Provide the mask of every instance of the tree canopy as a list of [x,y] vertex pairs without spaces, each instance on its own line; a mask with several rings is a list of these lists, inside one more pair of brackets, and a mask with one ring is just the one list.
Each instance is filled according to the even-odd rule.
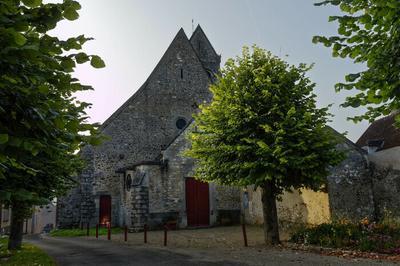
[[326,125],[329,116],[328,108],[317,108],[313,91],[314,85],[306,75],[310,67],[304,64],[297,66],[290,66],[285,62],[262,49],[253,46],[252,51],[245,47],[241,56],[228,60],[215,84],[210,87],[213,97],[211,103],[201,105],[200,112],[195,117],[195,129],[189,136],[191,147],[186,153],[197,160],[195,176],[199,179],[224,184],[244,186],[249,185],[260,186],[263,190],[264,222],[266,244],[279,244],[278,220],[275,201],[283,191],[304,187],[318,190],[325,181],[330,167],[340,162],[343,155],[335,150],[338,138]]
[[81,7],[77,1],[68,0],[55,4],[43,4],[41,0],[2,0],[0,4],[0,146],[0,201],[13,206],[13,219],[20,219],[24,217],[14,217],[25,212],[24,207],[50,200],[64,192],[73,182],[70,177],[84,165],[77,152],[85,143],[97,144],[101,139],[97,131],[98,125],[88,123],[86,111],[90,104],[78,101],[74,96],[76,92],[93,89],[91,86],[83,85],[72,74],[76,65],[88,62],[95,68],[104,67],[104,63],[98,55],[89,55],[80,51],[85,43],[91,39],[82,35],[63,40],[47,33],[55,28],[58,22],[64,19],[73,20],[78,18],[78,11]]
[[306,186],[317,189],[328,173],[328,165],[334,165],[339,161],[335,150],[336,138],[332,136],[332,131],[326,128],[329,114],[327,108],[317,108],[313,92],[314,84],[305,76],[310,67],[303,64],[297,67],[288,64],[260,48],[254,47],[252,53],[248,48],[244,48],[242,56],[227,61],[216,84],[212,85],[213,102],[201,106],[201,112],[195,116],[195,125],[197,129],[189,136],[192,146],[187,154],[197,159],[198,165],[196,175],[200,179],[244,186],[254,184],[258,186],[269,180],[273,180],[279,191]]
[[327,0],[315,5],[337,5],[344,14],[339,16],[330,16],[329,21],[338,23],[338,35],[329,37],[315,36],[313,42],[323,44],[328,47],[332,47],[332,53],[334,57],[350,58],[356,63],[362,63],[366,65],[366,70],[346,75],[345,82],[336,84],[336,90],[354,90],[359,92],[355,95],[348,97],[342,106],[356,108],[360,106],[367,106],[367,111],[362,115],[351,118],[355,123],[364,119],[371,121],[382,115],[387,115],[391,112],[400,109],[400,1],[396,0]]

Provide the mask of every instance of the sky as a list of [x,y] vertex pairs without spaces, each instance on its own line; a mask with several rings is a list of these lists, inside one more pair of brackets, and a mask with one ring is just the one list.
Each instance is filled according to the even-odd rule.
[[316,64],[309,74],[310,79],[316,83],[315,91],[319,108],[332,104],[330,111],[334,116],[330,125],[341,133],[346,132],[350,140],[357,141],[368,125],[367,121],[355,124],[351,121],[347,121],[347,117],[363,113],[363,109],[340,108],[346,96],[356,93],[352,92],[335,93],[334,84],[343,80],[345,74],[360,71],[364,66],[353,64],[350,60],[333,58],[330,49],[320,45],[316,45],[311,42],[313,35],[334,35],[337,30],[336,24],[328,22],[328,17],[339,13],[336,7],[317,7],[312,4],[318,0],[152,0],[80,0],[81,7],[79,20],[73,21],[63,21],[50,33],[61,38],[66,38],[83,34],[96,39],[84,45],[84,51],[90,54],[96,54],[102,57],[107,65],[105,69],[94,69],[87,64],[78,66],[74,75],[84,84],[92,85],[95,90],[77,94],[78,99],[93,103],[92,108],[88,112],[91,122],[103,122],[127,100],[146,80],[166,50],[179,29],[183,28],[188,36],[191,36],[193,28],[200,24],[217,52],[221,55],[223,65],[227,59],[239,55],[244,45],[250,46],[255,44],[281,57],[290,64],[298,65],[299,63]]

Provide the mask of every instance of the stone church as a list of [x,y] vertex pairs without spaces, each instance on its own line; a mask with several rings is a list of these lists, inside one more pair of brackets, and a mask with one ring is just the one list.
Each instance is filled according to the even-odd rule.
[[216,52],[200,26],[198,26],[189,40],[182,28],[177,34],[157,65],[146,81],[133,96],[129,99],[101,125],[101,132],[111,138],[98,147],[87,146],[80,153],[87,161],[87,168],[77,177],[79,185],[58,201],[57,223],[58,227],[75,227],[88,223],[92,225],[111,223],[112,226],[127,226],[133,229],[139,229],[146,224],[151,228],[157,228],[166,223],[172,223],[179,227],[195,227],[238,222],[240,215],[240,191],[235,188],[203,183],[193,179],[194,163],[192,159],[184,157],[181,152],[189,146],[184,135],[191,129],[192,114],[196,112],[200,104],[211,99],[211,94],[208,88],[213,81],[220,66],[220,57]]

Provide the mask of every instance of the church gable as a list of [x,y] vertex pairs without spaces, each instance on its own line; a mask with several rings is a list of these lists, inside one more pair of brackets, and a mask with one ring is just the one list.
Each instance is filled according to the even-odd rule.
[[178,120],[184,124],[191,120],[191,116],[202,102],[211,98],[208,89],[210,80],[182,28],[176,36],[158,64],[145,83],[123,106],[103,124],[103,133],[113,138],[104,146],[114,145],[122,145],[129,146],[128,150],[143,151],[140,155],[135,151],[136,157],[144,158],[132,158],[131,163],[136,161],[152,159],[160,152],[164,145],[168,144],[181,130],[182,125],[177,126]]
[[[85,219],[93,223],[97,223],[101,213],[101,201],[107,199],[111,207],[111,223],[116,224],[133,224],[141,222],[143,210],[136,210],[133,194],[138,193],[147,193],[145,188],[141,191],[128,191],[123,177],[118,169],[129,169],[133,164],[135,169],[141,168],[158,169],[163,165],[153,163],[160,159],[161,153],[187,126],[192,120],[192,114],[196,112],[200,104],[211,99],[209,88],[212,78],[210,71],[205,69],[204,64],[208,59],[198,59],[202,54],[196,52],[193,46],[182,29],[177,34],[157,65],[141,88],[129,99],[108,119],[102,125],[101,132],[110,138],[99,146],[91,147],[91,156],[87,158],[90,166],[84,174],[79,176],[81,190],[78,198],[83,202],[79,206],[81,215],[80,220]],[[68,213],[77,200],[71,197],[71,204],[65,204],[66,208],[64,213]],[[66,215],[61,215],[58,220],[66,219]],[[151,163],[145,166],[143,162]],[[201,39],[200,35],[194,39]]]
[[200,25],[199,24],[190,39],[190,42],[192,45],[204,67],[211,74],[216,74],[219,70],[221,58],[216,52],[211,43],[208,39]]

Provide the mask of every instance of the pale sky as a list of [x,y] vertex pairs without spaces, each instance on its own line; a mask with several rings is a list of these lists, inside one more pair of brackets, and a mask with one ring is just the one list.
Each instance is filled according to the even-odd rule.
[[361,66],[355,65],[350,61],[331,57],[331,50],[321,45],[316,45],[311,42],[312,36],[320,34],[329,35],[336,33],[336,25],[328,22],[328,16],[339,12],[335,7],[313,7],[314,0],[164,0],[80,0],[82,7],[79,20],[61,22],[53,34],[63,38],[84,34],[95,39],[87,44],[84,49],[87,53],[100,55],[106,61],[106,69],[94,69],[87,65],[79,66],[74,74],[84,84],[91,84],[96,90],[77,95],[79,99],[92,103],[93,107],[88,111],[92,122],[103,122],[143,84],[162,56],[181,26],[190,38],[192,31],[192,18],[195,26],[200,24],[217,52],[222,55],[222,66],[226,59],[240,54],[243,46],[256,44],[282,58],[291,64],[308,63],[315,63],[314,69],[309,73],[311,80],[317,84],[315,91],[318,97],[318,103],[320,107],[332,104],[331,113],[335,115],[330,125],[340,132],[348,132],[348,138],[356,142],[368,125],[367,121],[356,125],[350,121],[345,119],[362,111],[338,107],[345,97],[345,93],[335,93],[333,85],[343,79],[345,74],[359,70]]

